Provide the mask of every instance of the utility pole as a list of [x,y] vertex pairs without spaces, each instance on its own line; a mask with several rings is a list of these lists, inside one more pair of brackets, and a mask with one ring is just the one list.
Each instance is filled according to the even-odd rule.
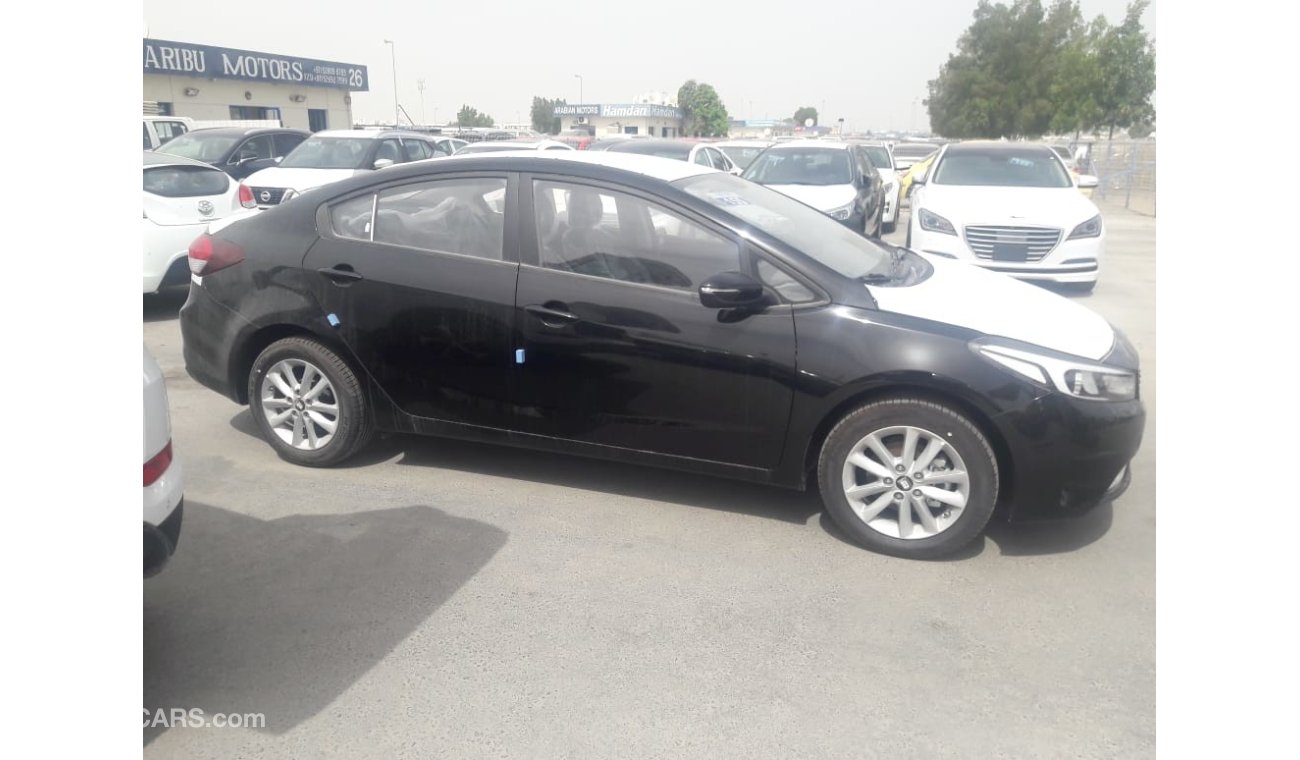
[[392,66],[394,93],[393,92],[395,120],[394,118],[394,128],[400,125],[400,116],[398,104],[397,75],[395,64],[395,43],[391,40],[383,40],[390,48]]
[[583,91],[583,84],[584,84],[582,75],[578,74],[573,75],[579,79],[580,86],[580,90],[579,105],[583,105],[585,102]]
[[427,126],[427,122],[425,110],[424,94],[425,88],[425,79],[421,78],[417,80],[417,88],[420,94],[421,106],[421,114],[422,126]]

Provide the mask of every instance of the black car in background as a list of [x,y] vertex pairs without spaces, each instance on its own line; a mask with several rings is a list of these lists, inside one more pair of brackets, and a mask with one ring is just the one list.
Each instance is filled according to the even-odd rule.
[[156,151],[204,162],[220,168],[236,180],[241,180],[255,172],[275,165],[312,134],[308,131],[285,128],[256,128],[218,127],[192,130],[162,144]]
[[334,466],[358,452],[380,430],[493,442],[719,475],[798,489],[816,487],[836,524],[863,546],[914,559],[949,554],[978,536],[997,510],[1013,519],[1079,514],[1124,491],[1144,427],[1136,351],[1098,314],[1048,291],[957,261],[927,258],[862,236],[802,203],[746,180],[694,164],[615,152],[538,151],[535,155],[478,155],[419,162],[340,180],[200,237],[190,247],[191,288],[180,315],[186,371],[199,382],[250,408],[256,426],[282,459],[305,466]]
[[769,187],[817,209],[848,227],[867,236],[878,238],[882,232],[886,200],[885,185],[865,148],[857,144],[819,140],[796,140],[772,144],[758,155],[741,174],[746,179]]

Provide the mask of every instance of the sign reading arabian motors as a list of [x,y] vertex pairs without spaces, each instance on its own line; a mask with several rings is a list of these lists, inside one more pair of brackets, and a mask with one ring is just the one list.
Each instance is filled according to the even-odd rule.
[[366,66],[309,59],[250,51],[145,38],[143,42],[144,73],[285,83],[359,91],[368,91],[368,71]]
[[554,107],[553,112],[554,116],[594,116],[614,118],[648,117],[655,118],[682,119],[683,115],[682,111],[676,107],[646,104],[602,104],[598,105],[567,105]]

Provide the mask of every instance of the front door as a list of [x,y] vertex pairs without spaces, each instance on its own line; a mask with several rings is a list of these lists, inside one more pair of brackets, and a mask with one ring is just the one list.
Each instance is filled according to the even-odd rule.
[[393,186],[343,200],[324,211],[326,230],[303,261],[327,316],[364,367],[399,408],[415,416],[492,427],[508,426],[515,287],[518,269],[512,237],[505,234],[507,174],[448,177]]
[[682,209],[673,209],[629,190],[528,177],[521,183],[524,228],[520,236],[523,254],[516,303],[522,353],[517,357],[517,426],[528,432],[624,448],[755,467],[773,467],[779,461],[790,410],[795,354],[793,318],[790,306],[773,305],[758,313],[738,314],[702,306],[697,290],[703,280],[721,272],[743,269],[740,242]]

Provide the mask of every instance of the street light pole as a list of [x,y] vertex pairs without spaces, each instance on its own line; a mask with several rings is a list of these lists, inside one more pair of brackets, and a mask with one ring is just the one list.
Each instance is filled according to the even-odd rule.
[[394,127],[399,126],[400,120],[400,111],[398,103],[397,80],[397,74],[395,66],[395,43],[391,40],[384,39],[384,42],[390,46],[394,91],[393,95],[394,99],[394,112],[395,114]]
[[424,96],[425,86],[425,79],[422,78],[417,80],[417,88],[420,94],[422,126],[427,126],[427,120],[425,110]]
[[574,76],[579,79],[580,85],[580,92],[579,105],[583,105],[585,101],[583,91],[583,77],[579,74],[575,74]]

